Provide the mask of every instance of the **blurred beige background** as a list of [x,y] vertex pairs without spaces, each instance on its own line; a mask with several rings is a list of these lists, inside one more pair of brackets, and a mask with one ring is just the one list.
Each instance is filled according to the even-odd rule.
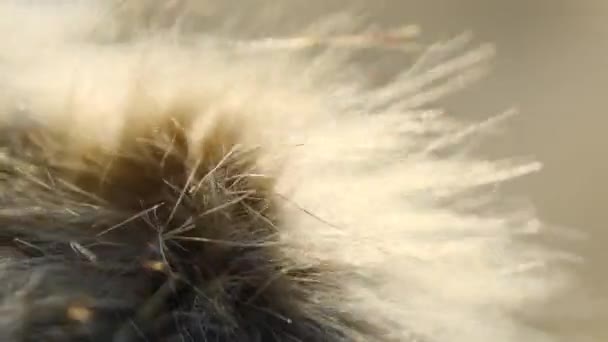
[[386,21],[397,23],[404,20],[422,25],[424,39],[446,38],[466,30],[473,31],[477,39],[496,43],[498,50],[496,65],[492,74],[477,86],[455,96],[447,102],[457,115],[483,116],[499,112],[510,106],[517,106],[522,114],[510,124],[506,133],[485,149],[490,153],[532,155],[544,163],[544,170],[535,176],[520,180],[510,186],[512,190],[531,198],[541,217],[551,223],[575,227],[589,234],[588,240],[575,244],[576,251],[586,258],[584,264],[575,267],[583,279],[576,291],[555,305],[568,308],[579,318],[557,316],[549,322],[542,322],[550,329],[559,329],[567,341],[608,341],[608,269],[603,261],[608,258],[608,231],[604,228],[608,218],[608,180],[604,177],[608,169],[608,135],[605,131],[608,124],[608,1],[598,0],[377,0],[368,2],[374,14]]
[[556,316],[551,322],[544,322],[548,328],[561,330],[566,341],[608,341],[608,269],[603,261],[608,257],[608,231],[604,228],[608,218],[608,180],[604,178],[608,168],[608,136],[605,131],[608,115],[608,0],[396,0],[382,2],[382,16],[391,21],[406,18],[423,26],[424,34],[442,38],[470,28],[478,39],[496,43],[498,49],[497,64],[491,76],[475,87],[454,97],[450,102],[455,114],[476,116],[492,114],[512,105],[518,106],[522,114],[509,125],[507,133],[491,146],[487,146],[488,152],[532,155],[544,163],[543,172],[510,185],[512,189],[531,198],[543,219],[555,224],[577,227],[589,234],[589,239],[575,245],[577,252],[587,259],[577,269],[583,280],[575,292],[555,304],[572,310],[572,317]]

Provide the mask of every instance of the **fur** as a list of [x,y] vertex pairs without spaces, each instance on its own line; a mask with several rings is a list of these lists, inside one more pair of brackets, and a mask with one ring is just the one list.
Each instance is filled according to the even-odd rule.
[[[539,169],[538,163],[513,160],[479,160],[465,151],[471,140],[489,129],[498,120],[467,126],[433,108],[437,99],[480,75],[493,51],[487,45],[465,51],[459,40],[434,46],[414,64],[383,85],[369,85],[365,69],[353,61],[351,53],[329,47],[312,51],[243,49],[211,20],[205,21],[204,2],[188,1],[77,1],[7,1],[0,2],[0,32],[5,39],[0,55],[1,119],[0,152],[0,283],[0,341],[439,341],[472,342],[551,341],[556,337],[527,325],[518,314],[532,309],[561,286],[562,275],[550,271],[555,255],[524,238],[543,231],[529,207],[500,200],[493,190],[501,183]],[[212,18],[230,18],[217,5]]]

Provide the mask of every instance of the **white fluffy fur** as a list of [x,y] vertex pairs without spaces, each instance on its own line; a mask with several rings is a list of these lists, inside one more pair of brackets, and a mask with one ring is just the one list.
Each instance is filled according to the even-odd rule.
[[[244,132],[242,144],[265,151],[264,166],[279,179],[278,192],[287,199],[288,221],[283,230],[286,252],[312,264],[330,260],[360,273],[363,277],[345,279],[342,286],[351,300],[349,309],[393,329],[396,339],[465,342],[545,341],[555,337],[525,326],[514,314],[527,310],[555,289],[560,281],[543,270],[552,257],[540,248],[520,242],[520,236],[539,233],[541,227],[528,208],[503,209],[493,202],[492,211],[482,204],[494,198],[493,185],[538,169],[537,163],[479,160],[462,152],[470,138],[484,132],[492,122],[466,128],[438,110],[428,109],[444,92],[455,90],[464,81],[477,77],[491,51],[488,46],[455,55],[449,43],[432,49],[418,64],[401,72],[394,82],[375,90],[364,87],[365,71],[345,59],[343,52],[330,50],[316,55],[293,51],[236,52],[214,43],[212,36],[190,33],[187,39],[170,30],[116,43],[111,41],[117,22],[107,21],[107,8],[96,1],[4,1],[0,5],[0,33],[3,38],[0,60],[1,103],[5,119],[16,120],[27,114],[52,125],[66,125],[75,136],[74,144],[105,144],[111,147],[119,133],[126,114],[142,103],[157,109],[144,114],[159,113],[176,103],[196,108],[198,130],[192,133],[192,139],[219,120]],[[448,196],[457,196],[470,210],[459,210],[439,203]],[[451,153],[438,153],[449,147]]]

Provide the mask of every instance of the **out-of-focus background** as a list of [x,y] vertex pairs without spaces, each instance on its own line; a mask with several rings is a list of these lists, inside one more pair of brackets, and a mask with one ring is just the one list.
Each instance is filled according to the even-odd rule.
[[513,191],[531,198],[542,219],[554,224],[575,227],[588,234],[589,239],[575,244],[575,249],[586,261],[575,267],[582,280],[575,291],[553,305],[573,312],[571,317],[556,316],[542,323],[548,329],[561,331],[565,341],[608,341],[608,229],[608,180],[605,176],[608,171],[608,135],[606,131],[608,124],[608,0],[376,0],[366,2],[370,15],[386,22],[411,22],[422,26],[424,40],[444,39],[470,29],[477,39],[496,43],[498,51],[495,66],[490,76],[475,86],[449,99],[448,104],[454,114],[476,118],[499,112],[507,107],[516,106],[522,114],[509,124],[504,135],[485,148],[488,153],[504,155],[519,154],[534,156],[544,164],[544,169],[537,175],[520,180],[510,185]]
[[548,329],[561,331],[565,341],[608,341],[608,232],[605,228],[608,218],[608,180],[605,176],[608,171],[608,135],[606,129],[608,122],[608,0],[395,0],[369,2],[383,19],[392,21],[407,20],[422,25],[424,37],[444,38],[464,30],[472,30],[478,39],[496,43],[498,51],[495,68],[490,76],[476,86],[448,101],[455,115],[488,115],[510,106],[517,106],[522,113],[508,127],[506,134],[485,148],[491,153],[532,155],[544,164],[544,169],[537,175],[520,180],[511,185],[512,190],[531,198],[542,219],[554,224],[575,227],[588,234],[588,239],[575,245],[575,250],[586,260],[576,267],[582,281],[573,292],[554,305],[571,310],[571,317],[556,316],[543,323]]
[[[428,42],[451,38],[465,31],[473,31],[476,41],[496,43],[498,53],[492,73],[478,84],[448,99],[445,103],[452,114],[472,119],[482,119],[512,107],[518,107],[521,114],[509,123],[504,134],[483,148],[484,152],[499,156],[521,155],[535,157],[545,165],[539,174],[508,184],[509,190],[530,198],[542,219],[552,224],[574,227],[587,234],[589,239],[570,245],[585,261],[574,266],[581,280],[571,292],[558,301],[547,306],[548,319],[537,323],[550,330],[559,331],[564,341],[589,342],[608,341],[608,268],[604,265],[608,257],[608,232],[605,228],[608,218],[608,157],[605,152],[608,147],[608,68],[608,0],[368,0],[302,1],[296,0],[288,2],[298,14],[290,17],[308,17],[346,7],[365,14],[370,20],[387,27],[408,23],[421,25],[423,40]],[[571,316],[550,314],[553,307],[562,309],[554,312],[572,312]]]

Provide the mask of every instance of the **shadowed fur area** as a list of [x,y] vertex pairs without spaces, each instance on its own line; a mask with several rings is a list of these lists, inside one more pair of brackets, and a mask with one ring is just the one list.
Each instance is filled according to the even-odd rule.
[[192,141],[190,116],[175,112],[162,121],[145,123],[136,129],[130,124],[111,151],[96,148],[68,151],[64,133],[6,126],[2,160],[3,206],[1,214],[3,249],[8,262],[2,272],[2,281],[11,285],[6,294],[21,302],[22,310],[8,326],[18,328],[22,341],[65,341],[204,340],[233,341],[346,340],[341,326],[356,327],[338,307],[314,305],[315,293],[339,295],[332,283],[330,265],[307,265],[291,261],[281,251],[277,228],[283,224],[273,190],[273,178],[261,174],[256,162],[256,151],[240,147],[238,133],[219,122],[200,141]]
[[[0,32],[6,40],[0,55],[0,260],[0,341],[343,341],[470,342],[553,341],[555,336],[527,324],[520,313],[530,313],[562,289],[567,278],[560,269],[563,255],[531,241],[546,230],[525,203],[501,200],[496,191],[502,182],[536,171],[541,166],[527,159],[482,160],[467,152],[469,148],[510,114],[469,126],[434,108],[439,99],[482,75],[493,52],[490,46],[468,48],[465,37],[434,45],[384,84],[369,85],[370,71],[356,63],[356,54],[329,46],[310,49],[273,48],[276,39],[245,40],[216,22],[235,14],[235,8],[213,1],[7,1],[0,3]],[[355,27],[350,25],[312,25],[303,34]],[[259,11],[275,5],[258,1]]]

